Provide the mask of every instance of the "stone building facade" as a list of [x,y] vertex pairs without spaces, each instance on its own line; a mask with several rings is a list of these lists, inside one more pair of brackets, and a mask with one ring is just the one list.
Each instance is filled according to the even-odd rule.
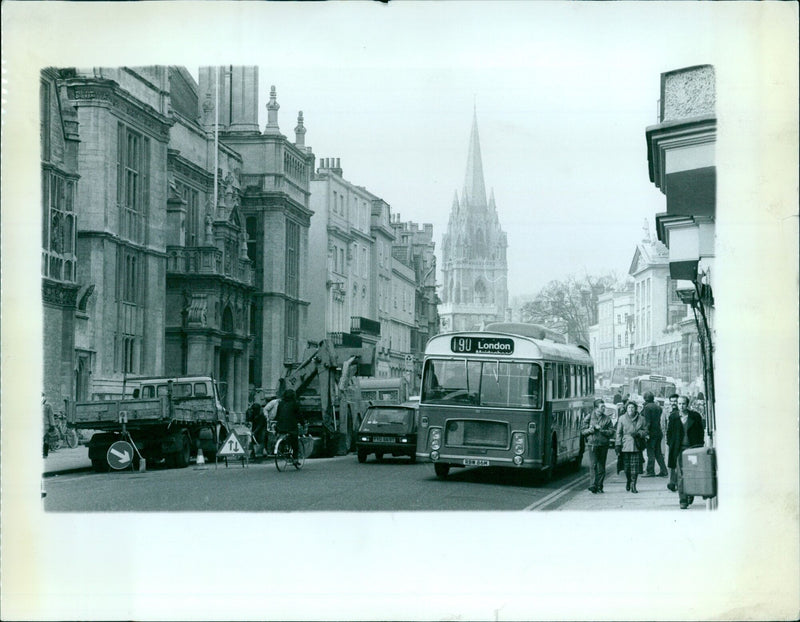
[[45,391],[56,408],[66,399],[105,399],[131,392],[128,378],[169,374],[213,374],[220,382],[228,409],[241,415],[253,386],[275,388],[287,362],[294,362],[305,334],[307,232],[310,220],[309,183],[314,157],[304,143],[305,128],[299,112],[294,143],[279,133],[275,87],[267,104],[269,123],[262,133],[257,123],[258,75],[256,67],[202,68],[197,82],[184,68],[162,66],[137,68],[47,69],[41,75],[43,207],[42,268],[45,339]]
[[[241,157],[241,170],[225,174],[225,197],[232,188],[232,201],[240,193],[240,202],[237,212],[245,229],[246,256],[252,262],[254,291],[248,333],[252,335],[252,358],[248,363],[247,375],[250,386],[275,392],[288,364],[295,363],[302,354],[308,335],[309,286],[307,277],[308,235],[312,212],[310,205],[310,182],[314,167],[314,153],[305,144],[306,131],[302,111],[298,111],[293,142],[281,133],[278,120],[279,108],[276,86],[271,86],[266,108],[268,121],[262,132],[259,127],[257,114],[259,84],[258,67],[229,66],[225,67],[201,67],[199,74],[199,93],[204,102],[201,106],[209,121],[218,123],[220,143],[231,149]],[[211,121],[217,85],[219,85],[219,117]]]
[[695,356],[691,343],[691,326],[686,323],[687,307],[677,295],[675,283],[670,277],[668,250],[659,240],[652,240],[648,229],[641,243],[637,245],[629,271],[633,281],[633,341],[632,364],[648,367],[655,373],[667,375],[687,383],[694,381],[699,371],[692,362]]
[[405,359],[404,372],[410,375],[412,388],[417,389],[421,373],[424,350],[428,340],[439,332],[438,297],[436,290],[436,268],[435,245],[433,241],[433,228],[431,224],[420,225],[412,221],[402,222],[398,215],[392,223],[395,239],[392,249],[393,257],[414,270],[415,287],[413,324],[410,335],[410,359]]
[[252,331],[251,310],[254,293],[252,262],[247,253],[245,225],[241,209],[241,188],[239,180],[243,163],[241,155],[224,144],[214,132],[215,112],[207,97],[200,110],[197,84],[184,68],[169,67],[172,115],[174,122],[170,132],[168,167],[167,230],[165,373],[169,375],[213,375],[218,381],[225,405],[229,410],[241,413],[247,408],[249,383],[248,371],[252,366]]
[[[709,431],[713,434],[715,427],[714,402],[714,379],[715,307],[713,291],[715,271],[716,176],[716,141],[717,133],[715,68],[711,65],[698,65],[661,73],[658,124],[646,128],[649,179],[666,197],[666,211],[657,214],[655,218],[658,239],[668,248],[668,267],[681,299],[691,309],[692,319],[681,324],[686,349],[697,353],[690,356],[692,374],[696,371],[695,358],[700,362],[697,386],[704,389],[708,400]],[[695,325],[694,333],[689,327]]]
[[167,67],[143,68],[102,68],[61,70],[58,83],[69,105],[76,111],[78,136],[77,163],[81,181],[76,190],[77,236],[76,283],[93,291],[76,312],[75,349],[79,361],[89,365],[90,385],[87,392],[96,397],[119,396],[127,377],[162,374],[164,363],[167,172],[167,157],[170,129],[174,121],[170,111]]
[[379,200],[369,191],[344,179],[339,158],[322,158],[311,182],[311,206],[314,213],[309,231],[310,246],[317,250],[309,259],[309,293],[311,302],[309,320],[312,337],[316,339],[331,338],[338,344],[358,347],[364,343],[376,345],[380,337],[381,329],[374,306],[373,253],[374,242],[371,231],[371,215],[373,202]]
[[43,391],[56,411],[64,407],[63,400],[86,395],[93,351],[84,349],[79,353],[75,351],[75,331],[80,302],[82,321],[85,315],[85,305],[92,292],[86,287],[81,288],[77,279],[77,191],[80,178],[78,170],[78,132],[77,113],[68,101],[66,92],[59,83],[59,70],[49,68],[41,71],[40,90],[40,123],[42,243],[41,264],[43,311]]
[[507,237],[500,225],[493,190],[487,202],[482,164],[477,119],[475,114],[471,131],[464,187],[461,198],[454,196],[447,232],[443,237],[442,247],[443,263],[442,268],[443,278],[442,301],[439,308],[442,329],[446,331],[473,330],[495,321],[504,321],[509,315],[507,281]]

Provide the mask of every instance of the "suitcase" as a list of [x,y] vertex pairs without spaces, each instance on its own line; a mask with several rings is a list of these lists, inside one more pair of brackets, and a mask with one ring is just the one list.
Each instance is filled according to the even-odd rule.
[[705,498],[711,498],[716,496],[717,492],[716,461],[716,454],[714,448],[704,447],[685,449],[680,456],[681,464],[681,479],[679,483],[679,491],[686,495],[699,496]]

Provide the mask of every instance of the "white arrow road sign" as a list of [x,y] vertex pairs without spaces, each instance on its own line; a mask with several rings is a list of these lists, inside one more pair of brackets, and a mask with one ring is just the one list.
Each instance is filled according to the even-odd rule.
[[112,447],[109,451],[114,455],[118,457],[122,462],[126,462],[130,461],[130,454],[128,451],[120,452],[113,448]]
[[107,453],[107,461],[110,467],[116,470],[126,469],[131,463],[133,452],[133,448],[131,444],[125,441],[117,441],[110,446]]

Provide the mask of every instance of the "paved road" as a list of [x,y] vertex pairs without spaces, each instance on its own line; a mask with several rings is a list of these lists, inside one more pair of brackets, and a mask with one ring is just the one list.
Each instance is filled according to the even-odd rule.
[[46,511],[104,512],[109,511],[301,511],[305,512],[326,511],[504,511],[545,509],[585,487],[586,465],[577,473],[565,469],[548,482],[542,482],[521,471],[472,468],[452,471],[445,481],[438,480],[429,464],[410,464],[407,458],[386,459],[381,463],[371,460],[361,465],[353,454],[336,458],[309,460],[301,471],[278,472],[271,461],[252,463],[245,469],[239,464],[197,467],[193,464],[185,469],[148,468],[147,472],[71,473],[45,477],[44,485],[47,495],[43,500]]

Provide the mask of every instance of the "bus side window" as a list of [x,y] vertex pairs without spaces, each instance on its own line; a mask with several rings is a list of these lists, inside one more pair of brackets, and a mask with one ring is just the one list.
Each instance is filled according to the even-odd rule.
[[545,368],[546,398],[549,402],[554,399],[554,377],[553,379],[555,365],[550,364],[546,364]]

